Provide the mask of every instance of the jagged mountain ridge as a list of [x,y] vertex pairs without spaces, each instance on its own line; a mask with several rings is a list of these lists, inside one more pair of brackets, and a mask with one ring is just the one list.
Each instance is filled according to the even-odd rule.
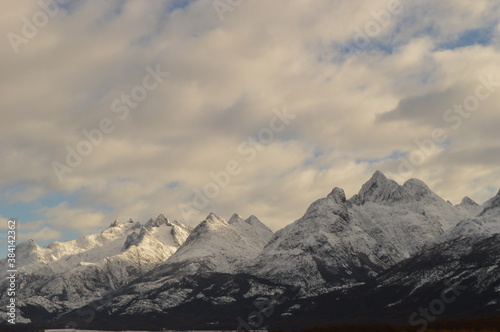
[[381,172],[377,171],[368,182],[363,185],[359,193],[347,201],[343,189],[335,188],[328,196],[313,203],[302,218],[275,233],[270,242],[245,272],[280,283],[291,285],[300,285],[304,296],[323,293],[336,287],[341,287],[367,281],[389,267],[409,257],[423,248],[426,244],[434,242],[446,231],[469,216],[441,198],[431,190],[421,180],[411,179],[400,185],[389,179]]
[[[259,328],[293,330],[311,328],[311,321],[316,327],[342,324],[377,323],[390,323],[416,326],[424,328],[428,317],[447,320],[495,316],[500,310],[500,233],[487,238],[463,238],[432,245],[388,269],[366,284],[359,284],[347,289],[336,289],[331,292],[308,298],[298,296],[292,287],[272,283],[248,275],[211,274],[205,277],[193,276],[188,281],[194,292],[191,298],[180,302],[177,306],[164,308],[161,312],[145,306],[141,312],[126,312],[127,305],[114,303],[98,308],[95,321],[86,327],[116,327],[115,321],[119,319],[123,328],[142,328],[147,323],[153,330],[168,327],[179,329],[193,328],[202,329],[206,328],[249,330]],[[436,301],[444,298],[444,310],[436,315]],[[77,315],[73,313],[61,320],[78,319]],[[256,319],[259,307],[263,318]],[[160,303],[169,298],[157,298]],[[426,308],[430,316],[421,313]],[[274,298],[274,305],[269,305]]]
[[482,205],[481,205],[479,210],[473,205],[471,205],[480,211],[475,217],[468,218],[458,223],[456,227],[448,231],[439,239],[441,242],[454,239],[466,237],[478,237],[485,238],[500,233],[500,191],[493,197]]
[[[228,221],[211,212],[191,233],[182,246],[166,261],[160,264],[144,277],[134,282],[128,287],[115,296],[113,303],[106,304],[103,309],[118,315],[157,312],[164,312],[169,309],[178,306],[195,298],[202,298],[203,294],[198,291],[200,276],[206,277],[218,273],[230,274],[235,272],[238,266],[255,257],[269,240],[273,232],[255,216],[244,219],[235,213]],[[236,299],[229,293],[209,300],[219,304],[235,303]]]
[[252,216],[245,220],[235,213],[228,221],[211,212],[207,218],[203,221],[195,228],[186,241],[179,249],[164,265],[181,263],[190,265],[195,264],[197,270],[202,267],[210,271],[223,272],[232,272],[241,261],[248,258],[252,258],[258,254],[269,240],[273,233],[270,229],[254,216]]
[[308,322],[314,321],[316,326],[325,326],[343,324],[364,324],[385,323],[414,326],[423,330],[434,320],[454,320],[464,318],[492,317],[497,316],[500,309],[500,233],[486,238],[462,238],[435,244],[423,249],[412,256],[388,269],[366,284],[356,286],[348,290],[338,290],[307,299],[297,298],[287,303],[280,309],[279,314],[271,318],[270,327],[274,329],[298,329],[309,328]]
[[[54,242],[42,248],[31,240],[21,244],[16,248],[19,278],[18,283],[19,291],[17,295],[18,305],[25,308],[19,318],[20,322],[29,321],[29,316],[23,321],[24,313],[36,313],[36,316],[54,317],[59,314],[86,304],[100,298],[142,276],[163,261],[169,258],[186,239],[191,232],[191,228],[176,221],[171,222],[161,214],[155,220],[151,219],[144,225],[130,220],[124,224],[115,221],[106,229],[99,233],[84,236],[68,242]],[[0,289],[4,290],[6,283],[2,281]],[[0,263],[2,266],[6,263],[3,259]]]
[[[301,315],[301,306],[306,307],[305,302],[325,298],[347,299],[351,291],[371,294],[367,290],[375,284],[385,285],[386,272],[404,266],[402,273],[412,273],[409,265],[403,264],[414,257],[420,256],[432,267],[432,257],[427,254],[428,246],[436,246],[445,241],[444,236],[470,215],[469,209],[464,213],[435,194],[422,181],[411,179],[401,186],[377,172],[352,199],[347,200],[342,189],[336,188],[326,197],[313,203],[302,218],[275,233],[259,255],[249,262],[237,264],[237,269],[216,269],[218,265],[196,260],[195,247],[199,244],[206,247],[213,239],[203,243],[206,234],[224,233],[229,225],[243,220],[238,216],[233,216],[227,224],[213,213],[191,234],[192,240],[188,240],[183,247],[167,261],[144,278],[135,282],[115,296],[115,301],[99,308],[100,322],[104,322],[110,315],[127,319],[130,323],[138,315],[160,324],[164,321],[160,317],[170,317],[174,312],[189,321],[195,318],[183,308],[204,310],[237,312],[248,305],[250,297],[241,298],[242,292],[255,296],[254,301],[277,292],[283,292],[299,286],[300,290],[291,306],[282,315]],[[469,252],[449,245],[449,253],[461,252],[465,255],[474,255]],[[470,273],[491,269],[478,265],[470,267]],[[407,285],[395,283],[394,288],[406,290]],[[186,264],[194,263],[195,269],[186,269]],[[428,282],[434,284],[440,281],[429,277]],[[206,321],[214,321],[219,316],[215,315]],[[227,251],[226,245],[216,251]],[[199,257],[210,257],[208,251]],[[227,280],[221,284],[216,283],[218,279]],[[188,325],[173,325],[180,329]],[[423,280],[421,290],[427,289]],[[379,301],[384,307],[391,304]],[[432,270],[425,273],[432,275],[436,273]],[[354,308],[363,304],[361,299]],[[252,290],[244,290],[249,284]],[[340,309],[342,303],[337,302]],[[211,325],[201,325],[206,328]]]
[[[466,197],[457,207],[445,201],[429,189],[422,181],[411,179],[400,185],[377,171],[358,193],[348,200],[342,189],[336,188],[326,197],[314,202],[300,219],[274,234],[254,216],[245,220],[236,214],[227,221],[212,213],[194,229],[184,243],[166,261],[158,263],[149,272],[118,289],[112,290],[113,301],[99,306],[98,315],[102,321],[127,318],[130,322],[141,317],[166,317],[174,312],[181,317],[190,317],[181,309],[196,305],[212,307],[216,313],[222,307],[237,311],[241,305],[248,306],[253,301],[277,291],[285,291],[298,286],[299,292],[295,300],[302,305],[314,299],[334,297],[342,298],[368,285],[381,285],[390,290],[392,285],[383,285],[388,272],[400,269],[400,273],[412,273],[405,263],[416,257],[423,256],[432,267],[432,256],[425,256],[425,251],[445,243],[451,254],[455,252],[470,256],[481,255],[483,251],[468,252],[449,245],[458,239],[468,239],[472,245],[483,240],[495,241],[499,222],[498,195],[481,206]],[[148,237],[148,230],[138,229],[126,238],[122,248],[128,248]],[[491,267],[470,266],[470,273],[485,272]],[[300,315],[300,310],[291,309],[283,316]],[[439,280],[422,280],[421,288],[425,289],[425,283],[436,284]],[[405,285],[398,285],[394,278],[394,289],[408,289]],[[495,284],[498,276],[492,274],[491,285]],[[479,221],[488,227],[476,227]],[[436,274],[431,268],[429,275]],[[218,283],[218,278],[226,281]]]
[[467,196],[465,196],[462,200],[460,204],[454,206],[461,212],[461,213],[470,217],[474,217],[481,213],[483,209],[483,207]]

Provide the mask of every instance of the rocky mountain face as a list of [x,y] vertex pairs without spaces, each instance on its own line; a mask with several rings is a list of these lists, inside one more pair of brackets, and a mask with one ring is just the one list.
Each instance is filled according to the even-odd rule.
[[317,326],[325,326],[343,324],[363,324],[386,323],[416,327],[424,331],[431,322],[442,320],[453,320],[465,318],[496,317],[500,311],[500,233],[484,238],[473,238],[465,237],[432,245],[425,248],[383,272],[374,279],[347,289],[340,289],[310,298],[295,297],[277,307],[274,315],[268,319],[269,327],[276,329],[293,329],[308,328],[311,321]]
[[[481,206],[467,197],[455,206],[440,197],[421,181],[412,178],[401,185],[377,171],[357,194],[348,200],[342,188],[334,188],[330,194],[314,202],[300,219],[274,233],[254,216],[244,219],[235,213],[228,221],[212,213],[193,230],[177,222],[169,222],[163,215],[143,225],[137,223],[113,224],[106,231],[65,243],[54,243],[42,249],[31,241],[18,245],[18,257],[23,260],[23,296],[19,306],[23,316],[35,322],[51,321],[57,326],[65,326],[69,321],[79,327],[100,328],[142,328],[200,329],[307,328],[312,320],[317,325],[348,323],[394,322],[404,324],[424,324],[426,318],[419,310],[446,299],[445,310],[434,315],[448,319],[499,314],[500,193]],[[92,318],[81,315],[91,307]]]
[[397,257],[396,248],[390,244],[381,247],[374,238],[361,228],[352,211],[352,204],[346,200],[343,190],[336,187],[328,196],[313,203],[303,217],[275,234],[261,253],[244,272],[284,284],[300,286],[304,296],[325,292],[332,287],[348,287],[356,283],[369,278],[389,267],[391,263],[386,257]]
[[376,172],[368,182],[364,184],[358,194],[347,201],[343,189],[335,188],[328,196],[313,203],[302,218],[276,233],[263,251],[249,267],[246,272],[280,283],[301,286],[303,296],[323,293],[328,290],[351,285],[369,280],[389,267],[407,258],[438,238],[444,233],[466,217],[461,211],[445,201],[433,192],[421,181],[414,179],[409,180],[402,185],[388,179],[380,172]]
[[[133,283],[114,297],[113,302],[105,305],[102,309],[115,315],[132,314],[140,314],[162,312],[183,304],[195,298],[201,299],[204,293],[200,291],[200,277],[207,278],[216,273],[234,274],[238,266],[255,257],[261,251],[272,235],[272,231],[254,216],[252,216],[245,220],[235,213],[228,221],[212,213],[195,228],[181,247],[166,261],[160,264],[147,275]],[[232,296],[237,292],[229,292],[212,298],[210,303],[223,304],[233,303],[237,300]],[[228,285],[221,285],[228,290],[232,284],[231,280]]]
[[254,215],[245,220],[235,213],[228,221],[212,213],[195,228],[186,241],[172,257],[164,264],[158,267],[158,270],[168,269],[169,266],[181,264],[193,272],[223,272],[230,273],[234,271],[237,265],[242,263],[245,260],[257,256],[273,234],[271,230],[261,222]]
[[460,213],[463,215],[470,217],[474,217],[478,215],[483,209],[483,207],[467,196],[462,199],[462,200],[460,204],[454,206],[460,211]]
[[[35,319],[51,319],[66,311],[84,306],[92,301],[99,299],[142,276],[172,255],[189,236],[191,228],[176,221],[170,222],[161,214],[156,220],[151,220],[144,225],[130,220],[124,225],[116,221],[100,233],[88,235],[69,242],[54,242],[41,249],[33,240],[19,244],[16,250],[19,276],[18,282],[17,305],[22,310],[18,318],[19,322]],[[3,277],[0,286],[2,292],[6,289],[7,285]],[[0,264],[3,272],[6,261],[2,260]],[[2,310],[7,299],[0,300]]]
[[479,210],[480,211],[475,217],[467,218],[458,223],[456,227],[452,228],[441,237],[439,241],[444,241],[466,237],[474,238],[481,237],[489,237],[500,232],[500,192],[495,196],[483,204]]

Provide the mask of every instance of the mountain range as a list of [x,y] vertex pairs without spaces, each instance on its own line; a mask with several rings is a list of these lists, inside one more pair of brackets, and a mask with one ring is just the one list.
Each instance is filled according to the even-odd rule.
[[[401,185],[377,171],[362,187],[359,192],[348,200],[342,188],[334,188],[330,194],[313,202],[301,218],[274,233],[254,215],[244,219],[236,213],[228,221],[212,212],[194,229],[161,215],[143,224],[130,220],[123,224],[116,221],[100,233],[89,235],[67,242],[55,242],[42,248],[31,240],[17,246],[19,282],[18,304],[18,322],[58,327],[129,329],[250,329],[269,328],[292,329],[348,323],[390,323],[423,327],[437,319],[473,318],[500,315],[500,192],[481,206],[466,196],[459,205],[453,205],[436,194],[422,181],[413,178]],[[0,312],[5,310],[8,299],[0,299]],[[7,283],[2,275],[0,291],[6,291]],[[1,260],[1,271],[6,271],[6,260]]]

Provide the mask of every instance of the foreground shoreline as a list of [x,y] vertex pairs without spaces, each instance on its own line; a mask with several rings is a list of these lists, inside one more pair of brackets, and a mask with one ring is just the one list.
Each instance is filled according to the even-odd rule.
[[[480,332],[496,332],[500,331],[500,316],[495,316],[497,317],[462,320],[446,321],[442,321],[431,323],[425,331],[430,332],[443,332],[452,330],[454,331],[467,332],[471,331]],[[290,331],[317,332],[415,332],[419,330],[419,327],[398,326],[382,324],[375,324],[371,325],[342,325],[323,327],[313,327],[309,329],[293,330],[287,330]],[[45,327],[20,324],[13,325],[9,324],[0,324],[0,331],[5,332],[64,332],[68,331],[83,332],[91,331],[95,332],[114,331],[128,331],[125,329],[90,330],[88,329],[70,329],[58,328],[53,326]],[[198,331],[202,332],[217,331],[238,331],[229,329],[227,330],[171,330],[165,329],[161,330],[144,328],[143,331]],[[280,332],[286,330],[257,330],[260,331],[267,331]],[[315,326],[312,322],[311,326]],[[128,330],[132,332],[140,332],[134,331]]]

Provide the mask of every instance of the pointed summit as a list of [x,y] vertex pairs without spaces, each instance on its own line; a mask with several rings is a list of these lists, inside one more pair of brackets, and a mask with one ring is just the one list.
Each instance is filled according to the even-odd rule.
[[483,216],[487,214],[492,215],[497,215],[499,210],[500,210],[500,191],[499,193],[483,204],[484,209],[483,210],[480,214],[479,216]]
[[227,223],[232,226],[241,230],[244,229],[249,229],[253,228],[257,230],[263,234],[262,238],[268,238],[273,232],[261,221],[254,215],[252,215],[246,219],[243,219],[238,213],[234,213]]
[[413,178],[408,180],[403,184],[403,187],[409,191],[410,195],[418,200],[426,196],[432,195],[434,194],[430,188],[422,181],[418,179]]
[[164,214],[160,214],[156,219],[158,221],[167,221],[168,223],[168,218],[165,217]]
[[154,220],[151,218],[145,225],[145,227],[149,230],[150,230],[154,227],[159,227],[162,225],[169,225],[170,223],[168,219],[162,214],[161,214]]
[[17,245],[16,249],[17,267],[44,262],[46,262],[46,257],[45,259],[46,254],[45,250],[36,244],[34,240],[30,239],[29,241],[23,242]]
[[380,170],[376,170],[372,176],[372,179],[380,179],[387,180],[387,178]]
[[160,214],[156,219],[155,221],[155,225],[159,227],[160,226],[164,224],[165,225],[171,224],[170,223],[168,218],[163,215],[165,214]]
[[216,214],[212,212],[193,230],[193,235],[204,232],[210,232],[214,230],[223,228],[229,226],[226,220],[225,219],[220,217]]
[[[180,275],[187,272],[198,271],[215,271],[224,272],[233,271],[237,266],[236,262],[253,258],[261,251],[271,238],[273,232],[264,225],[254,224],[255,219],[245,220],[235,213],[228,222],[214,213],[210,213],[205,220],[200,223],[190,234],[188,238],[175,254],[165,263],[161,270],[163,274],[177,273]],[[190,267],[183,270],[179,270],[179,263],[185,264]]]
[[344,190],[340,188],[336,187],[332,190],[332,192],[326,197],[333,198],[337,204],[342,204],[346,203],[346,198]]
[[269,241],[273,233],[271,229],[270,229],[255,216],[253,215],[246,219],[242,219],[239,215],[235,214],[230,220],[229,225],[235,229],[247,239],[251,239],[251,243],[257,244],[262,247]]
[[205,221],[213,223],[226,223],[226,221],[222,218],[215,214],[216,213],[211,212],[206,218]]
[[146,236],[150,234],[150,233],[145,227],[141,227],[140,231],[141,232],[137,233],[134,232],[128,235],[122,248],[122,252],[128,250],[131,246],[136,245],[134,246],[139,246]]
[[389,182],[394,182],[394,181],[387,178],[381,171],[377,170],[372,176],[365,184],[365,185],[370,184],[377,184],[382,185]]
[[363,204],[368,201],[381,203],[386,202],[391,202],[401,200],[404,196],[404,188],[398,184],[393,180],[388,179],[383,173],[377,170],[370,179],[370,180],[363,185],[360,191],[357,196],[353,197],[353,202],[359,204]]
[[117,220],[114,221],[114,222],[110,224],[109,228],[116,227],[122,226],[121,225],[121,223]]
[[39,248],[40,248],[33,239],[31,239],[18,245],[17,248],[19,250],[23,250],[30,251],[30,252]]
[[254,215],[252,215],[246,219],[245,222],[253,226],[257,226],[268,231],[272,233],[271,229],[266,225],[258,218]]
[[458,205],[463,206],[477,206],[478,204],[473,200],[470,197],[466,196],[462,199],[462,200],[460,204]]
[[234,213],[228,221],[228,224],[231,224],[239,222],[243,222],[244,220],[239,214],[235,213]]

